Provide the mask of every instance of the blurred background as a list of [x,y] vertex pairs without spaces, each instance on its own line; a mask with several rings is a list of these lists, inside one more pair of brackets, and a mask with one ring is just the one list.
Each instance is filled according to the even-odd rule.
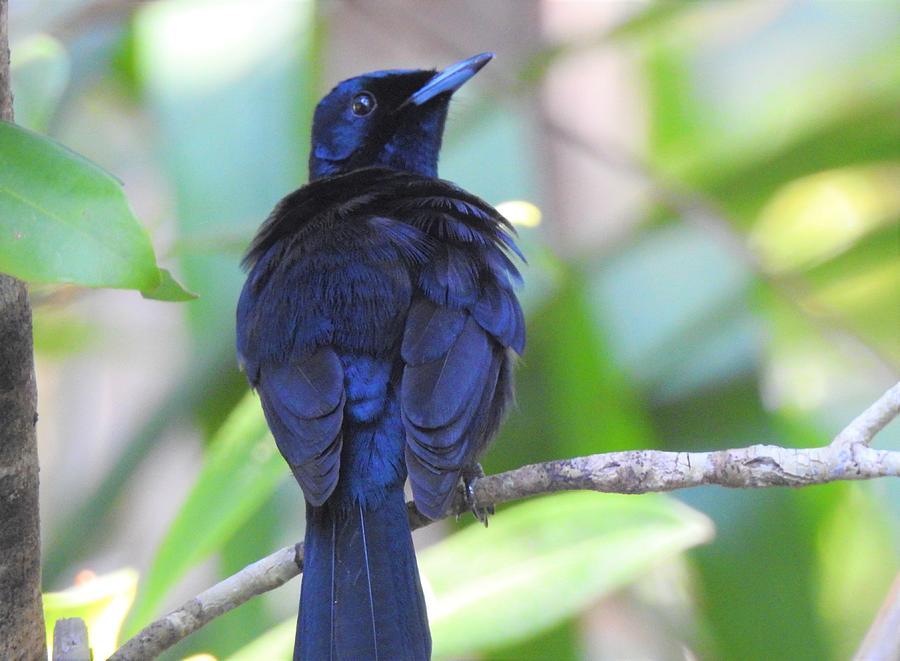
[[[497,58],[458,94],[451,109],[440,174],[492,203],[528,202],[504,207],[518,224],[528,264],[523,292],[530,342],[518,372],[519,404],[483,463],[489,473],[543,460],[632,448],[704,450],[753,444],[822,445],[899,377],[900,346],[900,4],[888,1],[591,2],[574,0],[200,1],[10,0],[10,34],[17,122],[62,142],[121,178],[132,207],[150,233],[161,262],[201,298],[183,305],[148,301],[132,292],[34,286],[45,590],[65,592],[50,607],[93,608],[112,638],[127,612],[123,636],[259,557],[303,537],[303,499],[266,435],[233,354],[234,310],[243,276],[237,264],[254,231],[280,197],[305,182],[310,117],[317,100],[339,80],[373,69],[442,67],[479,51],[494,50]],[[439,605],[448,584],[476,586],[522,548],[524,567],[543,568],[490,603],[468,601],[474,624],[436,625],[436,653],[446,659],[842,659],[855,650],[900,566],[900,483],[881,481],[790,490],[733,491],[702,487],[663,498],[590,495],[523,510],[501,507],[488,530],[471,527],[471,516],[416,532],[425,574]],[[298,580],[219,619],[166,654],[166,660],[207,652],[218,658],[278,658],[291,642]],[[877,446],[900,450],[900,426],[879,434]],[[654,552],[631,564],[636,548]],[[454,534],[474,540],[462,551]]]

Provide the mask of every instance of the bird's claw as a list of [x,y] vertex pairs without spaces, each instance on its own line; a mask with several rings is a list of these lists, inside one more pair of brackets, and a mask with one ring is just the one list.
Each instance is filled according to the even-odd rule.
[[464,499],[468,508],[478,520],[486,527],[488,527],[488,517],[496,512],[492,504],[485,507],[476,507],[475,486],[477,480],[485,476],[484,470],[479,463],[475,464],[463,470],[462,478]]

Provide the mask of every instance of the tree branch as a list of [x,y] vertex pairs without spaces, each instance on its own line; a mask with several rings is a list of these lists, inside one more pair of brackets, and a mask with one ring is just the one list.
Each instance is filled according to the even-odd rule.
[[[0,273],[0,659],[37,659],[46,657],[45,634],[41,594],[40,538],[38,494],[39,470],[35,431],[36,413],[36,386],[33,360],[32,315],[25,283]],[[8,45],[8,0],[0,0],[0,121],[13,121],[13,98],[10,83],[10,55]]]
[[[672,452],[648,450],[606,453],[536,464],[479,479],[474,486],[476,507],[485,507],[537,495],[569,490],[592,490],[602,492],[633,494],[668,491],[704,485],[717,485],[733,488],[758,488],[778,486],[800,487],[842,480],[857,480],[881,477],[900,477],[900,452],[875,450],[869,446],[874,436],[900,413],[900,386],[898,382],[852,422],[827,447],[799,449],[767,445],[709,452]],[[248,566],[202,593],[148,626],[127,642],[111,657],[110,661],[134,661],[151,659],[220,615],[240,605],[252,597],[277,588],[301,572],[303,567],[303,543],[280,550]],[[410,526],[414,530],[432,523],[408,503]],[[463,513],[469,509],[459,492],[447,516]]]

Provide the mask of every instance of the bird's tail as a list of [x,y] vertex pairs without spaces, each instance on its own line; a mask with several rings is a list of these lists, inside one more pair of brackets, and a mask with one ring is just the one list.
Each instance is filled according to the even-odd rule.
[[425,604],[409,527],[402,488],[389,490],[383,501],[366,509],[358,505],[344,512],[332,507],[307,507],[303,578],[294,655],[295,661],[349,660],[358,661],[422,661],[430,658],[431,641]]

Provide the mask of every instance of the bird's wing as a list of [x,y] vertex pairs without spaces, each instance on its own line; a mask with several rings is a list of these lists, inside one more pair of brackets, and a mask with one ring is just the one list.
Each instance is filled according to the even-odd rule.
[[424,515],[436,519],[447,509],[462,469],[474,462],[476,456],[496,430],[511,394],[509,349],[521,354],[526,335],[522,312],[512,288],[519,274],[506,253],[518,251],[500,224],[506,222],[489,206],[454,189],[436,194],[423,194],[406,205],[416,210],[415,223],[436,240],[431,257],[419,272],[418,289],[407,318],[401,350],[404,366],[400,388],[403,419],[407,434],[406,461],[417,506]]
[[262,365],[259,370],[259,379],[256,385],[267,421],[281,453],[290,466],[310,503],[317,506],[323,504],[334,489],[338,479],[342,439],[341,434],[345,397],[342,366],[334,350],[327,346],[320,347],[303,358],[284,363]]

